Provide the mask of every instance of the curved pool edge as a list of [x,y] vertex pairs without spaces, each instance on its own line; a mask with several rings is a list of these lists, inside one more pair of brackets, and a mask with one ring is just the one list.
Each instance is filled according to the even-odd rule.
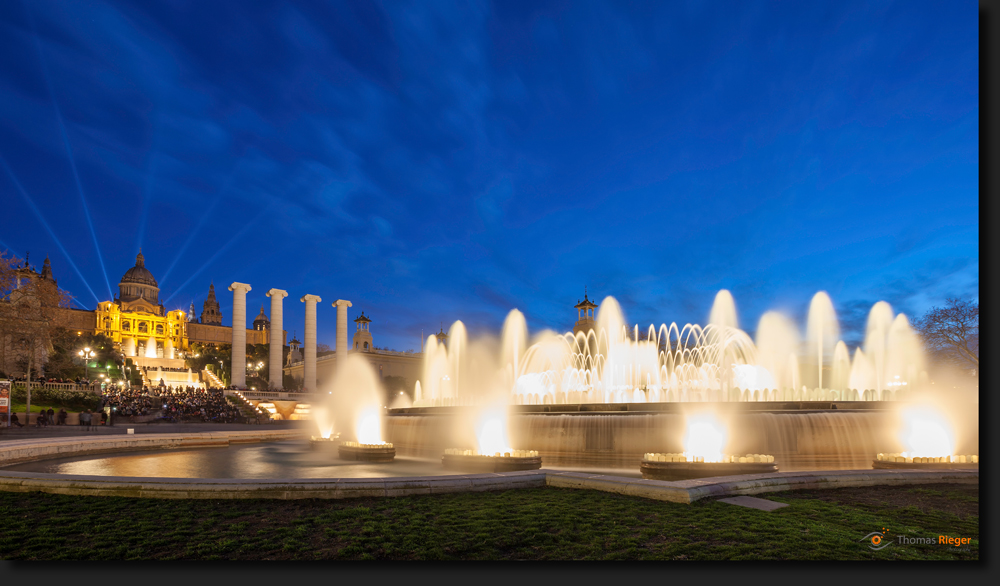
[[[660,481],[581,472],[543,470],[457,475],[378,478],[258,479],[164,478],[67,475],[0,470],[0,490],[7,492],[41,492],[72,495],[175,499],[218,499],[249,498],[281,499],[385,497],[550,487],[588,489],[666,501],[689,504],[701,499],[735,495],[751,495],[792,490],[908,485],[936,483],[979,484],[979,470],[849,470],[753,474],[678,481]],[[132,435],[91,438],[43,438],[6,442],[0,446],[0,465],[47,458],[109,452],[215,446],[260,441],[276,441],[306,437],[301,431],[282,430]]]
[[307,438],[308,434],[300,430],[253,430],[249,431],[231,431],[125,434],[94,436],[46,437],[5,441],[0,444],[0,472],[4,466],[47,459],[97,454],[163,449],[210,447],[227,447],[234,444],[276,441]]

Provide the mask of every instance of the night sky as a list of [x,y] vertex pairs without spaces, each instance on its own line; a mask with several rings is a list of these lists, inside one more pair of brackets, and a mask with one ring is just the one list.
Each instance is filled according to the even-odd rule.
[[285,329],[302,339],[305,293],[320,295],[319,342],[335,346],[335,299],[347,299],[371,317],[375,345],[418,351],[421,338],[461,318],[472,334],[497,333],[509,309],[524,311],[530,331],[571,329],[586,286],[591,298],[617,297],[629,323],[705,323],[717,290],[732,291],[742,327],[752,333],[763,311],[781,309],[801,325],[814,292],[830,293],[849,344],[860,342],[868,309],[879,299],[914,317],[952,296],[979,299],[979,45],[978,2],[510,2],[161,2],[11,0],[0,4],[0,245],[39,267],[49,254],[56,279],[86,309],[111,298],[140,246],[167,310],[200,307],[214,280],[227,326],[232,316],[231,281],[249,282],[248,321],[256,315],[270,287],[285,289]]

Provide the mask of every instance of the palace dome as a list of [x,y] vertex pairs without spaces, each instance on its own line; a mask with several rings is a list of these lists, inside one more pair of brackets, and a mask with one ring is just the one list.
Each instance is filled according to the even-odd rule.
[[260,331],[265,330],[270,328],[270,322],[264,312],[264,307],[262,306],[259,314],[253,322],[253,329]]
[[139,284],[157,286],[157,281],[150,272],[144,265],[144,258],[140,250],[136,258],[136,264],[133,268],[128,269],[121,279],[120,283],[135,283]]

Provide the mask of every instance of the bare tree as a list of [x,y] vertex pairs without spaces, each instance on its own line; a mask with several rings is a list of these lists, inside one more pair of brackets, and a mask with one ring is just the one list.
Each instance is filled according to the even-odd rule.
[[50,280],[41,278],[30,268],[25,260],[22,267],[20,259],[0,252],[0,357],[3,369],[9,371],[11,363],[22,368],[26,384],[26,424],[30,410],[32,372],[41,370],[51,348],[51,332],[55,324],[59,308],[69,303],[71,299]]
[[915,321],[914,325],[921,335],[927,348],[940,361],[968,368],[979,369],[979,305],[975,302],[953,298],[948,298],[945,307],[934,307],[922,317]]

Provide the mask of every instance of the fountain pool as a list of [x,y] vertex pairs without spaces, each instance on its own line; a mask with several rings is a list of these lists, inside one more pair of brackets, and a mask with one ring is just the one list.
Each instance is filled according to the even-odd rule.
[[335,449],[311,449],[308,440],[213,449],[175,450],[45,460],[9,466],[4,470],[107,476],[209,478],[366,478],[461,474],[442,464],[445,454],[529,454],[543,469],[601,471],[636,478],[645,455],[687,452],[684,436],[689,420],[711,414],[725,428],[725,440],[711,449],[724,454],[767,454],[780,471],[870,470],[876,455],[914,451],[908,443],[927,435],[901,431],[901,408],[923,401],[953,429],[945,451],[955,454],[979,454],[978,405],[952,401],[929,387],[922,352],[906,317],[880,301],[870,311],[864,346],[850,353],[842,338],[830,298],[821,291],[811,301],[804,336],[789,319],[773,311],[762,315],[754,339],[738,327],[734,298],[724,290],[717,296],[707,325],[627,327],[620,306],[609,296],[599,307],[593,329],[561,335],[544,330],[530,340],[524,315],[512,309],[505,322],[500,339],[469,339],[461,321],[450,327],[447,345],[428,338],[422,378],[416,383],[413,406],[386,410],[382,406],[377,375],[363,357],[350,353],[333,379],[314,398],[311,434],[393,451],[394,462],[359,462],[341,458]]

